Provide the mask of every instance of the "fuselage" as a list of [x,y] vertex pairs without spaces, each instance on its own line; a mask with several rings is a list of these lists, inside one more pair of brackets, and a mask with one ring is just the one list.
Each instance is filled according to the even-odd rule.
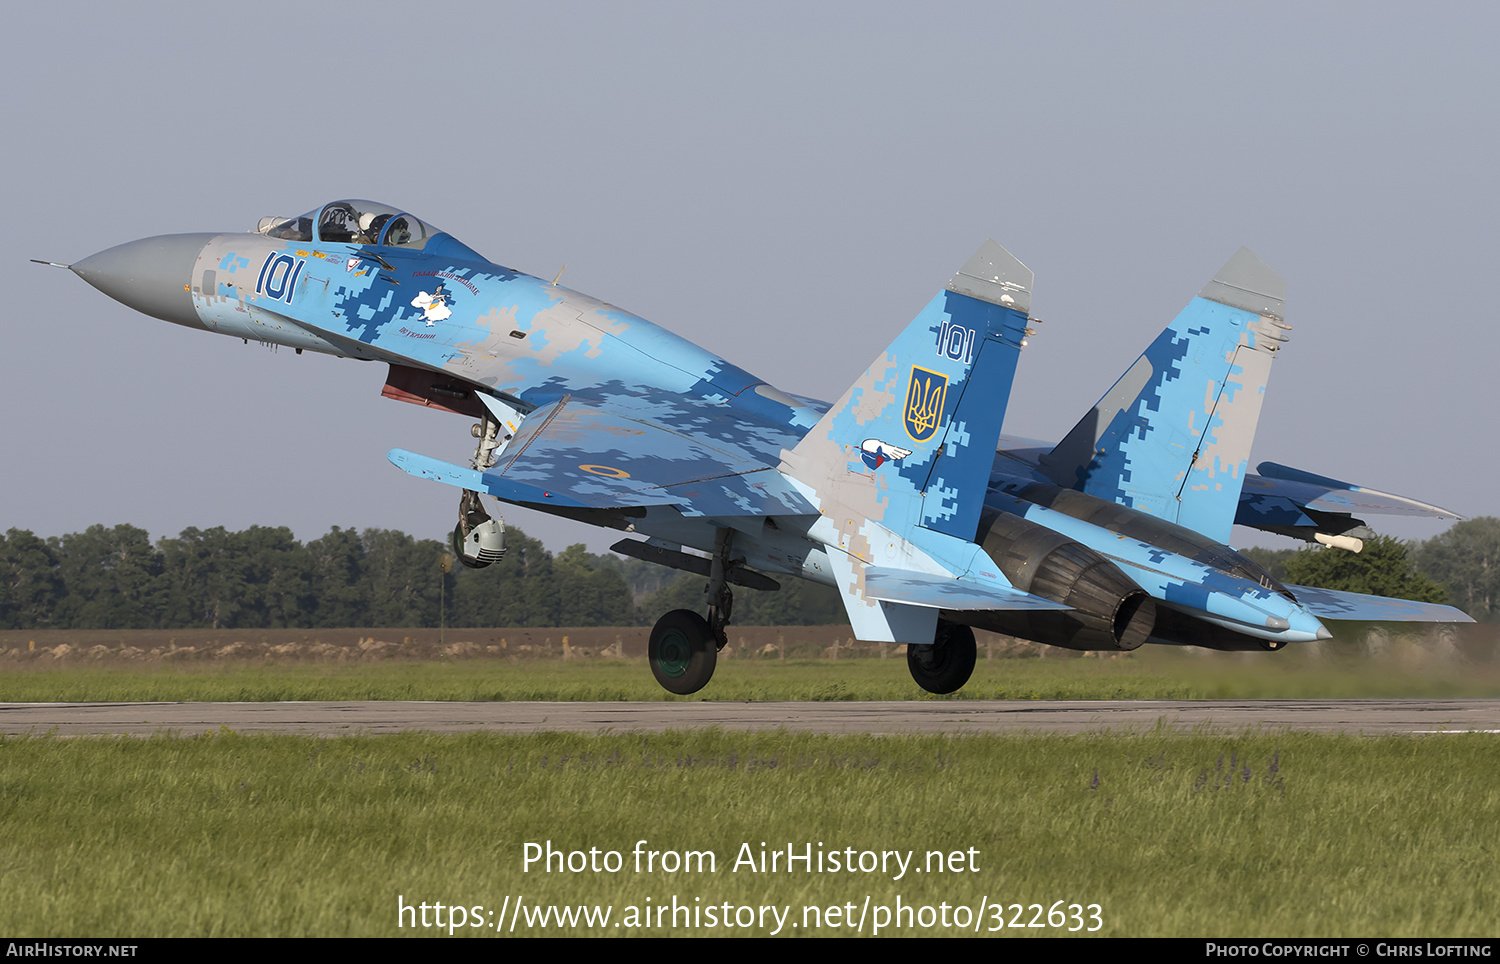
[[[405,213],[369,202],[345,200],[294,219],[270,219],[258,233],[170,235],[122,245],[74,264],[73,271],[119,301],[167,321],[235,337],[365,360],[442,376],[465,391],[489,394],[515,409],[517,417],[569,396],[604,407],[654,405],[657,421],[775,468],[818,420],[828,406],[789,395],[723,359],[634,314],[554,283],[489,262],[464,244]],[[1248,560],[1224,546],[1230,565],[1162,549],[1149,534],[1129,533],[1013,497],[1009,491],[1029,481],[1025,467],[999,457],[984,530],[972,536],[981,545],[998,511],[1059,532],[1107,558],[1166,609],[1259,644],[1304,641],[1328,635],[1285,591],[1234,567]],[[720,522],[740,529],[735,548],[750,568],[833,583],[828,556],[838,541],[820,532],[821,519],[752,519]],[[595,519],[700,551],[714,550],[715,528],[672,508],[654,507]],[[1002,620],[993,627],[1023,635],[1025,630]]]

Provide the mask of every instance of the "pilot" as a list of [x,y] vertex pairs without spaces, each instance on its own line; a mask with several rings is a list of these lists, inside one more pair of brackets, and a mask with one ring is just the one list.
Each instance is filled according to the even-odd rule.
[[363,237],[359,243],[366,244],[378,244],[382,229],[387,221],[391,218],[391,214],[387,213],[380,214],[366,214],[361,217],[360,224]]

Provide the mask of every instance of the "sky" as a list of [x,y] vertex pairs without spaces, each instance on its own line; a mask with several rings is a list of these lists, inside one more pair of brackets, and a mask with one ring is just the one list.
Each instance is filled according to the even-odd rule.
[[[0,524],[49,536],[127,522],[160,537],[191,527],[289,526],[304,540],[336,526],[393,528],[437,539],[456,521],[454,490],[405,476],[384,457],[396,446],[461,463],[473,449],[468,420],[380,398],[385,366],[270,349],[140,316],[38,258],[69,263],[119,243],[163,233],[252,230],[263,215],[293,215],[340,197],[374,198],[409,210],[498,262],[592,294],[675,331],[791,393],[836,398],[987,237],[1001,242],[1036,273],[1032,313],[1044,321],[1021,360],[1004,430],[1040,439],[1060,439],[1241,244],[1286,277],[1292,339],[1273,370],[1251,464],[1267,459],[1445,506],[1467,516],[1500,514],[1493,418],[1497,185],[1500,8],[1479,4],[878,3],[264,3],[24,4],[7,13],[12,43],[1,65],[8,230],[0,234],[0,287],[10,304],[0,356]],[[508,508],[505,518],[556,549],[579,541],[601,552],[618,534]],[[1427,539],[1448,523],[1369,518],[1380,532]],[[1240,544],[1292,545],[1237,529]]]

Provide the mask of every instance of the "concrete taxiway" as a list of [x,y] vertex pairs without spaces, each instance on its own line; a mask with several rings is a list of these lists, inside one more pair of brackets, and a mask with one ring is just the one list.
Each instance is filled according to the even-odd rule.
[[295,733],[325,736],[413,731],[522,733],[548,731],[592,733],[651,732],[712,727],[745,731],[780,729],[825,733],[907,734],[916,733],[1037,733],[1148,732],[1161,725],[1176,732],[1208,727],[1217,730],[1277,730],[1381,735],[1474,732],[1500,733],[1500,699],[1404,700],[1119,701],[763,702],[759,703],[705,702],[335,702],[0,704],[0,733],[73,736],[106,734],[143,736],[165,732],[192,735],[227,727],[241,733]]

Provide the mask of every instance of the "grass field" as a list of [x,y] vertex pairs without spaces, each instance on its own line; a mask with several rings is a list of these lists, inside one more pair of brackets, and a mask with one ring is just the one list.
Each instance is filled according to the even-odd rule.
[[[426,734],[328,739],[229,733],[175,739],[0,737],[0,932],[33,936],[444,936],[514,934],[673,935],[886,935],[1495,936],[1500,893],[1494,838],[1500,815],[1496,737],[1480,734],[1393,738],[1224,733],[1008,737],[881,737],[707,731],[641,736]],[[545,639],[527,658],[491,653],[356,662],[315,659],[86,660],[36,656],[0,660],[0,701],[408,699],[477,700],[666,700],[640,657],[564,656]],[[1401,638],[1379,647],[1262,654],[1212,654],[1149,648],[1125,658],[984,659],[958,699],[1230,698],[1500,696],[1494,646],[1448,646]],[[702,698],[726,700],[928,699],[909,680],[902,657],[866,649],[858,657],[726,659]],[[526,844],[547,845],[603,865],[548,871],[523,866]],[[826,858],[848,854],[886,859],[886,870],[833,872]],[[825,856],[824,871],[785,870],[787,849]],[[690,851],[713,854],[714,866],[660,867]],[[735,860],[780,853],[780,870],[760,873]],[[636,870],[637,843],[655,866]],[[896,880],[896,853],[913,862]]]
[[[1500,896],[1494,837],[1500,810],[1494,738],[1480,735],[1378,739],[1297,734],[879,738],[707,732],[647,736],[489,735],[319,739],[291,737],[0,739],[0,931],[31,935],[435,935],[447,929],[418,927],[421,903],[464,936],[506,934],[514,914],[517,934],[770,934],[778,925],[739,908],[778,907],[784,935],[871,933],[932,937],[977,932],[1013,936],[1095,931],[1108,936],[1494,936]],[[909,871],[833,872],[827,853],[915,852]],[[761,872],[735,860],[791,847],[825,855],[824,871]],[[524,869],[526,843],[597,854],[600,870]],[[609,908],[609,923],[540,924],[527,916],[551,906]],[[715,863],[663,871],[664,852],[712,852]],[[650,870],[635,865],[636,843],[659,852]],[[645,908],[673,907],[681,913],[643,924]],[[941,852],[943,872],[925,864],[929,850]]]
[[[845,658],[834,659],[723,659],[709,687],[690,697],[671,697],[655,683],[643,658],[479,658],[410,662],[402,660],[357,663],[240,661],[105,665],[32,661],[0,667],[0,702],[363,700],[720,700],[725,701],[934,699],[912,683],[902,658]],[[1379,656],[1314,656],[1300,652],[1221,654],[1151,647],[1122,658],[981,659],[969,685],[948,699],[1168,699],[1500,697],[1500,662],[1436,656],[1420,642],[1393,645]]]

